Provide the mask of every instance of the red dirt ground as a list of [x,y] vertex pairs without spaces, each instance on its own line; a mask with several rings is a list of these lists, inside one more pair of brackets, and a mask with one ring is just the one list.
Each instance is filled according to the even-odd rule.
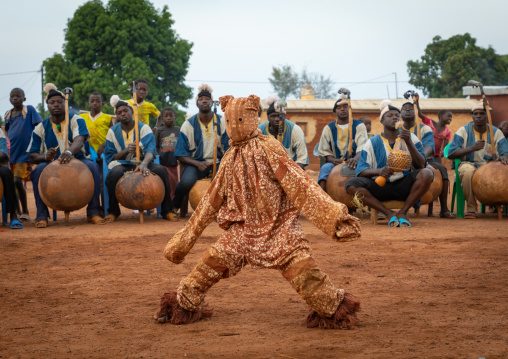
[[[63,213],[59,212],[59,221],[44,229],[36,229],[33,224],[26,224],[23,230],[4,229],[0,234],[0,316],[0,358],[217,358],[329,358],[346,357],[379,358],[508,358],[508,234],[508,218],[498,221],[495,214],[487,214],[476,220],[426,218],[412,218],[412,229],[388,228],[384,220],[375,225],[364,221],[362,239],[349,243],[335,243],[303,218],[302,223],[318,263],[336,285],[354,294],[362,301],[361,324],[352,331],[307,329],[303,323],[308,308],[277,271],[246,268],[236,277],[222,281],[209,291],[208,302],[215,310],[213,318],[185,326],[159,325],[151,317],[157,311],[160,295],[170,289],[175,289],[183,276],[187,275],[205,250],[218,238],[221,231],[215,222],[209,226],[183,264],[177,266],[164,259],[162,251],[166,243],[186,222],[172,223],[147,216],[141,225],[128,209],[118,222],[103,227],[86,224],[84,209],[71,214],[71,226],[63,225]],[[29,199],[31,214],[36,217],[31,189]]]

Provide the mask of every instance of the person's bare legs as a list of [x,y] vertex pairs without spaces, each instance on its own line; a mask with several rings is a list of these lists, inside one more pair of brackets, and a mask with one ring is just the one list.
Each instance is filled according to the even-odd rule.
[[381,201],[380,201],[372,195],[368,189],[362,187],[358,188],[350,185],[347,189],[347,193],[353,196],[357,193],[362,193],[363,195],[362,201],[366,205],[377,210],[385,215],[389,219],[397,214],[392,210],[387,208],[383,205]]

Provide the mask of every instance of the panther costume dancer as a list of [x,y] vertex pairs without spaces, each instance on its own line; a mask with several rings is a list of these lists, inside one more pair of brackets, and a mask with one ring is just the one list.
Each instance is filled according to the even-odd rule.
[[337,241],[352,241],[360,237],[360,220],[348,214],[346,205],[334,201],[288,156],[283,146],[273,138],[261,135],[258,126],[259,97],[252,95],[247,98],[220,97],[221,107],[226,119],[226,127],[231,147],[223,157],[217,174],[196,210],[184,228],[174,235],[165,248],[164,255],[170,261],[177,264],[182,262],[206,227],[216,218],[220,227],[225,230],[218,241],[208,249],[188,277],[182,280],[176,292],[165,293],[161,299],[160,308],[155,318],[160,323],[187,324],[212,315],[211,311],[204,302],[207,291],[221,279],[235,276],[247,263],[253,267],[278,269],[311,308],[307,318],[307,327],[351,329],[357,321],[356,314],[361,305],[353,296],[334,286],[326,274],[320,270],[312,256],[310,244],[304,237],[303,230],[298,220],[300,212],[320,229]]

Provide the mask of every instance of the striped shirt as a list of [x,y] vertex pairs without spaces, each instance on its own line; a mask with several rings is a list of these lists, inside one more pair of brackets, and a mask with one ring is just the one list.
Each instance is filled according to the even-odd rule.
[[[332,156],[338,159],[348,159],[349,137],[349,124],[345,126],[338,125],[337,121],[333,121],[324,127],[319,144],[318,153],[320,157]],[[365,125],[361,122],[353,118],[352,130],[353,144],[351,158],[356,155],[357,151],[361,151],[368,139],[367,131]]]
[[[284,131],[282,139],[282,144],[285,148],[287,152],[289,157],[299,164],[305,165],[305,166],[309,164],[309,161],[305,136],[302,129],[297,125],[291,122],[286,119]],[[264,121],[266,122],[260,124],[258,128],[260,129],[262,134],[265,135],[275,137],[277,140],[277,137],[272,135],[269,131],[269,121]]]
[[139,132],[139,136],[135,133],[134,129],[127,134],[122,130],[120,122],[111,127],[108,131],[106,139],[106,143],[104,152],[106,161],[110,170],[116,166],[121,165],[136,165],[136,154],[129,153],[124,160],[113,160],[114,156],[120,152],[126,149],[129,144],[135,141],[138,137],[141,139],[139,147],[141,156],[140,160],[142,160],[145,154],[151,152],[155,158],[156,154],[155,137],[150,127],[138,121]]

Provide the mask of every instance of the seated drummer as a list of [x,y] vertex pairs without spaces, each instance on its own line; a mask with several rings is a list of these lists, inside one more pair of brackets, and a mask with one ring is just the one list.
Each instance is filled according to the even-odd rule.
[[[430,186],[433,180],[433,172],[426,167],[426,162],[422,144],[416,135],[412,134],[406,129],[397,130],[396,125],[400,118],[400,112],[398,108],[391,106],[391,101],[382,102],[387,105],[383,107],[380,117],[380,121],[383,126],[383,132],[370,139],[362,149],[356,171],[358,177],[349,179],[345,185],[347,193],[353,196],[358,192],[363,195],[363,203],[377,210],[390,219],[388,226],[393,227],[410,227],[411,223],[407,219],[407,213],[410,208],[419,201]],[[389,153],[393,150],[395,144],[400,141],[404,141],[412,158],[412,170],[405,172],[395,172],[386,166]],[[382,202],[391,200],[404,201],[404,205],[397,214],[392,210],[385,207]],[[387,177],[387,183],[382,187],[375,183],[375,178],[379,176]]]
[[[304,171],[306,166],[309,164],[309,160],[307,151],[307,147],[303,130],[297,125],[285,119],[282,140],[282,144],[285,148],[289,157],[295,161]],[[278,99],[276,94],[268,99],[268,106],[267,113],[268,121],[260,124],[258,128],[260,129],[262,134],[267,136],[271,136],[278,140],[279,122],[279,116],[280,114],[278,106]]]
[[[104,152],[106,161],[108,165],[109,172],[106,178],[106,185],[109,197],[109,202],[108,215],[104,218],[108,222],[113,222],[119,217],[121,213],[118,201],[116,195],[116,188],[117,182],[121,179],[125,172],[131,171],[140,172],[141,175],[147,176],[152,172],[159,176],[164,183],[165,193],[161,206],[161,214],[164,219],[171,221],[179,221],[178,216],[172,212],[173,205],[168,175],[166,170],[163,166],[153,163],[156,152],[155,138],[151,128],[147,125],[138,120],[139,130],[139,137],[135,132],[135,121],[133,118],[133,110],[132,106],[129,102],[121,100],[116,94],[111,99],[111,104],[115,109],[117,123],[108,130]],[[141,139],[139,144],[142,163],[136,166],[136,137]]]
[[16,191],[13,174],[9,168],[9,161],[6,136],[0,127],[0,181],[3,186],[3,196],[6,205],[4,209],[10,216],[10,229],[22,229],[23,227],[17,216],[16,209]]
[[229,138],[226,132],[225,121],[223,117],[219,115],[216,116],[212,110],[212,103],[213,99],[211,87],[206,84],[202,84],[198,89],[198,94],[196,98],[196,102],[199,112],[184,122],[180,130],[174,155],[181,163],[186,166],[183,174],[175,190],[174,205],[177,210],[181,208],[183,198],[187,195],[197,181],[210,175],[213,169],[214,151],[214,129],[213,122],[217,122],[217,171],[220,160],[229,147]]
[[[84,119],[76,115],[72,116],[67,125],[65,121],[65,97],[63,93],[57,90],[54,85],[48,84],[49,88],[46,99],[50,116],[41,122],[33,131],[31,141],[27,150],[30,154],[30,162],[37,165],[31,173],[31,178],[37,210],[37,216],[35,222],[36,228],[46,228],[48,224],[49,212],[47,207],[41,199],[38,187],[39,178],[46,166],[56,158],[62,164],[70,162],[72,158],[76,158],[85,164],[90,170],[94,179],[94,192],[92,198],[87,207],[87,214],[88,222],[95,224],[105,224],[104,219],[99,214],[100,182],[99,166],[94,162],[86,158],[85,143],[90,136]],[[68,126],[68,138],[64,139],[65,127]],[[69,148],[64,151],[65,145],[65,139]]]
[[[462,187],[467,204],[467,211],[464,215],[464,219],[473,219],[477,218],[477,204],[472,187],[472,181],[473,175],[476,169],[493,160],[492,144],[488,122],[487,114],[481,99],[472,109],[472,115],[473,121],[458,129],[450,145],[448,152],[448,158],[462,160],[458,168],[459,175]],[[500,129],[493,127],[494,141],[498,158],[504,165],[508,164],[508,142],[503,133]]]
[[[420,123],[420,136],[423,150],[429,164],[435,168],[441,173],[442,179],[442,189],[439,198],[441,207],[440,216],[442,218],[454,218],[456,217],[447,207],[449,183],[448,174],[446,167],[436,161],[434,156],[435,150],[434,134],[432,129],[430,126]],[[403,127],[409,130],[412,134],[417,135],[417,129],[415,125],[415,112],[412,102],[405,102],[401,108],[401,117],[403,121]],[[429,205],[429,216],[432,216],[431,208]]]
[[348,156],[349,140],[349,116],[347,96],[341,95],[334,105],[333,112],[337,115],[337,119],[324,127],[319,144],[318,153],[320,157],[325,157],[326,163],[321,167],[318,179],[318,183],[322,189],[326,191],[326,182],[330,172],[336,166],[345,162],[352,171],[353,176],[358,162],[361,150],[369,138],[367,132],[365,125],[359,121],[353,118],[352,129],[353,144],[351,157]]

